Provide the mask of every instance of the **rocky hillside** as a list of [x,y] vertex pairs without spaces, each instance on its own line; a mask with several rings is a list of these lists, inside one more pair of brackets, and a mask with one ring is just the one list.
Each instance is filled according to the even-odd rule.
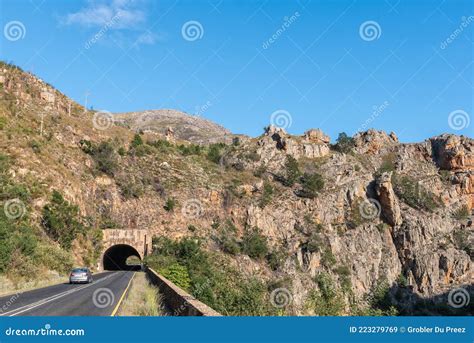
[[233,134],[228,130],[206,119],[196,115],[190,115],[179,111],[168,109],[152,110],[140,112],[135,112],[114,114],[115,122],[138,132],[155,133],[161,134],[179,140],[183,140],[197,144],[224,143],[230,144],[233,138],[238,136]]
[[[472,138],[452,135],[441,135],[416,144],[400,144],[395,134],[371,130],[349,137],[343,134],[331,145],[329,137],[319,130],[310,130],[302,136],[293,136],[278,128],[270,127],[259,137],[238,139],[217,125],[170,110],[119,115],[103,125],[97,125],[100,113],[87,111],[44,82],[14,67],[2,64],[0,68],[0,153],[9,163],[3,178],[9,180],[0,197],[2,206],[12,199],[19,199],[27,210],[24,219],[39,242],[71,256],[76,264],[95,264],[100,257],[92,253],[101,247],[90,243],[93,231],[111,227],[126,229],[147,228],[155,233],[155,251],[148,261],[163,273],[180,277],[176,282],[223,314],[293,314],[302,315],[467,313],[472,310],[472,300],[452,307],[453,291],[470,294],[474,276],[472,211],[474,207],[474,142]],[[64,200],[79,211],[64,220],[68,228],[80,223],[82,229],[59,233],[49,221],[51,204],[65,207]],[[29,256],[23,246],[0,230],[0,240],[12,239],[11,250],[25,259],[38,257],[35,249]],[[8,220],[0,221],[9,230],[21,233],[21,227],[11,215]],[[8,262],[0,271],[11,278],[16,276],[7,255],[4,260]],[[54,189],[64,197],[63,203],[52,197]],[[43,269],[61,269],[50,263],[43,263]],[[24,193],[11,191],[13,186],[24,188]],[[233,137],[214,142],[213,137]]]

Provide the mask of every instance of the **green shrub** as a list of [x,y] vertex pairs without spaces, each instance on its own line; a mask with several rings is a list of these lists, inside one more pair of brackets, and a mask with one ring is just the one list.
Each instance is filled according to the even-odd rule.
[[14,279],[22,279],[28,281],[32,281],[37,279],[40,266],[33,260],[32,256],[26,256],[17,251],[14,251],[11,259],[10,263],[6,272],[8,275]]
[[141,135],[137,133],[136,133],[133,138],[130,144],[130,148],[132,148],[133,149],[138,147],[139,146],[143,145],[143,141]]
[[8,156],[0,153],[0,176],[1,174],[3,179],[6,176],[3,174],[7,173],[10,167],[10,160]]
[[268,252],[267,240],[260,232],[259,228],[250,229],[246,230],[242,240],[242,252],[252,258],[256,259],[260,259],[266,256]]
[[14,183],[13,184],[7,175],[6,179],[0,180],[1,189],[0,187],[0,200],[5,200],[14,199],[18,198],[24,202],[28,202],[30,199],[30,193],[28,189],[25,185]]
[[376,285],[372,291],[368,296],[368,301],[372,311],[371,315],[387,315],[391,316],[399,314],[397,310],[393,305],[390,295],[390,286],[386,280],[380,280]]
[[341,289],[346,293],[351,293],[352,291],[351,273],[350,269],[346,266],[340,266],[335,269],[335,272],[339,275],[339,280],[341,287]]
[[222,156],[222,150],[224,149],[225,145],[226,144],[220,143],[215,143],[217,144],[212,144],[209,146],[207,156],[208,160],[209,160],[217,164],[219,164]]
[[306,244],[306,247],[308,251],[312,253],[316,252],[321,251],[324,246],[324,244],[323,240],[321,236],[318,232],[311,232],[310,236]]
[[241,249],[240,244],[236,237],[237,229],[231,221],[227,220],[225,224],[222,227],[219,234],[216,238],[217,243],[222,251],[229,254],[234,255],[239,254]]
[[171,147],[172,145],[169,141],[163,140],[154,140],[156,141],[151,141],[147,142],[147,144],[156,148],[160,150],[166,150],[166,149]]
[[180,151],[183,156],[195,155],[199,155],[202,153],[203,149],[200,145],[190,144],[188,145],[180,145],[178,146],[178,150]]
[[5,272],[7,268],[12,257],[13,245],[11,241],[11,231],[10,227],[7,223],[6,218],[0,217],[0,273]]
[[380,233],[384,233],[386,230],[390,228],[390,226],[388,224],[384,223],[380,223],[376,225],[377,228]]
[[255,151],[252,151],[247,153],[242,157],[245,159],[253,162],[257,162],[260,161],[261,158],[259,154]]
[[2,130],[6,127],[7,123],[7,118],[3,117],[0,117],[0,130]]
[[324,180],[321,175],[317,173],[311,174],[306,173],[301,177],[301,181],[302,189],[298,193],[299,196],[307,198],[315,198],[320,191],[324,188]]
[[38,243],[38,239],[31,228],[27,226],[22,226],[16,231],[15,231],[11,237],[11,242],[16,250],[20,251],[24,255],[29,256],[33,255],[36,249]]
[[[367,201],[360,197],[355,199],[352,203],[350,210],[346,214],[346,225],[350,228],[354,229],[364,224],[373,222],[377,218],[374,218],[370,215],[363,215],[364,213],[365,206],[364,202]],[[378,227],[380,231],[381,228]]]
[[34,151],[33,152],[37,153],[37,154],[41,152],[41,147],[40,143],[35,140],[31,140],[29,143],[30,148]]
[[150,154],[154,151],[153,150],[150,146],[142,144],[139,145],[134,147],[130,149],[130,154],[138,157],[142,157]]
[[131,176],[123,177],[116,180],[116,182],[119,187],[121,195],[126,199],[137,198],[143,195],[144,191],[145,191],[145,187],[142,181]]
[[101,142],[97,147],[93,149],[92,153],[92,157],[96,164],[96,169],[99,171],[111,176],[113,176],[117,170],[118,166],[117,158],[113,147],[110,142]]
[[82,151],[87,154],[92,156],[96,148],[94,144],[91,141],[82,139],[84,140],[80,140],[79,145]]
[[83,236],[83,240],[87,243],[85,245],[87,249],[86,256],[87,261],[86,265],[91,266],[95,265],[101,256],[101,252],[103,247],[103,233],[102,229],[89,227]]
[[265,181],[263,186],[263,190],[261,198],[259,204],[260,208],[263,208],[271,202],[274,193],[274,189],[270,182]]
[[[200,241],[194,238],[185,238],[175,242],[165,237],[153,237],[153,243],[154,249],[152,254],[146,257],[145,263],[156,270],[166,269],[175,264],[185,267],[190,279],[190,293],[197,298],[224,315],[262,315],[274,313],[269,306],[268,295],[265,285],[257,280],[245,278],[229,266],[227,262],[223,261],[219,255],[205,251],[201,246]],[[179,268],[179,275],[185,275],[185,269]]]
[[161,268],[158,271],[159,273],[182,289],[188,291],[190,290],[191,282],[189,274],[187,268],[177,263],[174,263],[169,266]]
[[455,245],[457,249],[463,250],[469,255],[471,259],[474,259],[474,247],[467,231],[468,230],[458,229],[453,232],[453,237],[454,245]]
[[350,153],[355,146],[355,142],[353,138],[348,136],[345,132],[341,132],[343,133],[339,133],[339,135],[337,139],[337,142],[333,147],[336,151],[347,154]]
[[117,222],[108,215],[102,215],[99,222],[99,227],[102,229],[116,229],[118,226]]
[[259,177],[259,178],[263,176],[263,175],[266,171],[266,166],[262,164],[253,172],[254,176]]
[[268,315],[269,311],[269,303],[265,296],[267,293],[267,289],[264,284],[255,278],[243,281],[240,287],[237,288],[238,291],[232,293],[233,300],[229,301],[233,306],[232,311],[237,315],[257,316]]
[[470,218],[470,212],[467,205],[463,205],[463,206],[457,209],[453,214],[453,218],[457,220],[466,220]]
[[408,285],[408,281],[406,277],[401,273],[397,278],[397,284],[402,287],[407,287]]
[[73,261],[71,255],[67,252],[55,246],[43,243],[37,245],[38,246],[37,250],[35,254],[35,259],[42,265],[46,267],[50,270],[55,270],[63,274],[65,274],[69,272],[73,266]]
[[280,250],[274,250],[267,254],[266,259],[269,266],[273,271],[276,271],[280,269],[283,265],[285,261],[287,256],[284,251]]
[[451,176],[451,172],[447,170],[439,170],[440,178],[445,184],[450,184]]
[[329,247],[325,247],[322,252],[321,257],[321,264],[328,269],[332,269],[336,264],[337,263],[336,259],[334,255]]
[[165,206],[164,204],[164,209],[169,212],[172,212],[176,206],[177,203],[175,199],[171,198],[168,198],[166,201]]
[[392,179],[394,186],[394,190],[398,197],[411,207],[418,209],[422,209],[432,211],[441,206],[441,202],[439,198],[419,184],[413,177],[407,175],[403,175],[393,174]]
[[54,240],[60,243],[61,247],[66,249],[70,249],[73,241],[79,233],[84,232],[84,228],[80,221],[79,214],[79,210],[77,206],[71,204],[63,198],[59,192],[53,191],[51,202],[43,207],[42,225],[46,233]]
[[223,251],[232,255],[236,255],[240,253],[240,246],[237,240],[235,239],[230,238],[223,240],[222,245],[222,249]]
[[119,147],[119,149],[117,151],[118,154],[123,157],[124,156],[126,155],[126,151],[124,147]]
[[381,165],[378,169],[376,173],[376,175],[380,175],[384,173],[385,172],[395,172],[396,168],[396,155],[392,153],[386,154],[388,155],[383,156]]
[[283,178],[283,184],[286,186],[290,187],[294,185],[296,181],[300,178],[301,174],[297,160],[293,157],[289,155],[286,157],[285,168],[285,175]]
[[337,290],[329,274],[322,272],[315,277],[315,281],[318,286],[318,290],[314,290],[310,293],[309,298],[307,303],[307,307],[314,311],[315,314],[321,316],[337,316],[342,315],[345,307],[342,295]]

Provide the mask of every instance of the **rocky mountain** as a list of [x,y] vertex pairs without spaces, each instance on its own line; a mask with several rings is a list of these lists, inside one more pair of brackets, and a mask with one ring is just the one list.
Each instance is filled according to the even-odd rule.
[[196,115],[191,115],[178,111],[170,109],[163,109],[159,110],[152,110],[140,112],[119,113],[114,115],[115,122],[136,131],[166,135],[178,140],[183,140],[198,144],[206,144],[223,142],[228,144],[232,143],[232,139],[238,136],[232,134],[230,131],[215,123]]
[[[70,203],[77,205],[82,222],[98,230],[111,227],[125,229],[148,228],[157,237],[164,237],[176,242],[188,237],[200,242],[209,259],[192,259],[203,265],[212,265],[216,273],[198,274],[200,268],[190,268],[182,254],[174,261],[189,274],[191,282],[182,283],[196,296],[225,314],[276,314],[266,310],[251,312],[244,307],[257,308],[257,303],[276,304],[274,295],[283,290],[284,304],[271,307],[280,314],[312,315],[373,314],[436,314],[441,303],[444,313],[454,314],[472,311],[472,298],[458,307],[452,305],[453,292],[471,295],[474,276],[472,211],[474,207],[474,140],[470,137],[445,134],[412,144],[400,143],[395,134],[371,130],[349,137],[342,134],[334,145],[321,130],[313,129],[300,136],[290,135],[280,128],[269,126],[260,137],[238,139],[216,124],[171,110],[153,111],[117,115],[108,126],[96,126],[98,112],[87,111],[41,80],[10,65],[2,64],[0,70],[0,155],[11,162],[5,174],[9,182],[0,195],[2,206],[13,198],[20,198],[27,211],[26,217],[37,239],[70,255],[76,264],[93,264],[99,256],[86,260],[84,253],[95,248],[78,232],[69,248],[50,232],[44,222],[45,210],[55,189]],[[232,288],[219,295],[219,287],[225,279],[234,280]],[[170,256],[156,256],[155,263],[166,267]],[[0,271],[10,278],[16,277],[15,270],[7,266]],[[13,185],[24,187],[26,196],[12,190]],[[20,245],[17,254],[27,261],[26,254]],[[56,265],[44,263],[44,269],[57,270]],[[429,299],[437,299],[438,304],[427,305]],[[224,275],[217,280],[211,277],[218,272]],[[247,295],[245,289],[260,290]]]

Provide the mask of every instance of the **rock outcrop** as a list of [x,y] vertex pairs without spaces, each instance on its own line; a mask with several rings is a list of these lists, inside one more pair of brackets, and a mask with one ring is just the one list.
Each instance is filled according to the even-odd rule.
[[387,221],[391,226],[397,226],[401,224],[402,220],[400,208],[398,200],[393,189],[391,179],[393,173],[384,173],[376,179],[376,190],[378,199],[380,203],[381,207],[382,214]]
[[446,134],[430,139],[432,150],[432,157],[434,161],[441,169],[452,172],[454,174],[452,178],[453,182],[457,185],[457,192],[461,195],[468,195],[470,200],[466,203],[470,210],[474,208],[474,140],[467,137]]
[[304,158],[308,158],[312,159],[326,156],[330,154],[329,136],[325,135],[320,129],[312,129],[308,131],[302,136],[295,136],[289,134],[282,128],[271,125],[266,129],[264,134],[257,139],[247,141],[243,144],[231,154],[227,155],[225,159],[227,165],[238,165],[243,169],[249,169],[254,170],[262,165],[266,165],[267,171],[278,173],[284,165],[287,156],[291,156],[297,159]]
[[358,153],[367,154],[377,154],[385,149],[395,145],[398,143],[398,138],[393,132],[389,135],[383,131],[379,131],[372,129],[358,133],[354,136],[355,148]]

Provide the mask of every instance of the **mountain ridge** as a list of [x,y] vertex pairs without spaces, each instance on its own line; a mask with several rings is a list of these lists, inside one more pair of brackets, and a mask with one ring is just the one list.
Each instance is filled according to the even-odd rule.
[[[353,137],[341,136],[334,145],[321,130],[309,130],[303,135],[290,135],[281,128],[269,126],[261,136],[233,141],[226,144],[187,142],[180,137],[117,125],[106,120],[99,126],[93,123],[100,112],[88,111],[45,83],[10,66],[0,65],[0,167],[2,187],[1,204],[17,199],[24,205],[24,216],[15,220],[0,218],[0,247],[14,245],[12,252],[3,256],[0,248],[0,275],[13,279],[67,270],[68,263],[94,266],[100,258],[100,231],[107,228],[134,229],[146,227],[152,231],[158,244],[167,243],[165,252],[180,244],[193,244],[185,239],[201,242],[200,268],[191,268],[192,256],[183,257],[161,256],[159,248],[146,262],[163,270],[178,263],[193,281],[189,292],[220,312],[231,314],[278,314],[270,299],[274,289],[287,289],[293,302],[282,310],[284,314],[307,315],[335,315],[364,313],[377,314],[397,313],[401,314],[440,313],[433,307],[421,307],[422,303],[409,300],[410,293],[421,299],[431,298],[471,284],[474,270],[472,243],[474,235],[471,213],[474,206],[474,142],[472,138],[447,134],[434,137],[418,143],[400,143],[394,134],[373,130],[362,132]],[[67,225],[65,232],[53,233],[45,224],[45,208],[52,208],[55,192],[59,190],[65,201],[77,207],[77,213],[67,206],[68,212],[84,226],[83,232]],[[385,307],[370,300],[381,288],[390,306]],[[57,257],[57,265],[45,257],[45,248]],[[212,267],[212,273],[199,274],[204,266]],[[205,299],[201,288],[204,284],[211,295]],[[235,307],[235,303],[246,304],[244,299],[252,299],[247,307]],[[38,240],[38,246],[17,243],[31,241]],[[239,293],[251,297],[234,300]],[[15,258],[2,265],[4,256]],[[456,308],[442,310],[457,315]],[[24,231],[25,225],[33,229],[27,235]],[[222,278],[211,280],[213,272]],[[168,127],[161,122],[159,131]],[[244,289],[251,289],[252,298]]]

